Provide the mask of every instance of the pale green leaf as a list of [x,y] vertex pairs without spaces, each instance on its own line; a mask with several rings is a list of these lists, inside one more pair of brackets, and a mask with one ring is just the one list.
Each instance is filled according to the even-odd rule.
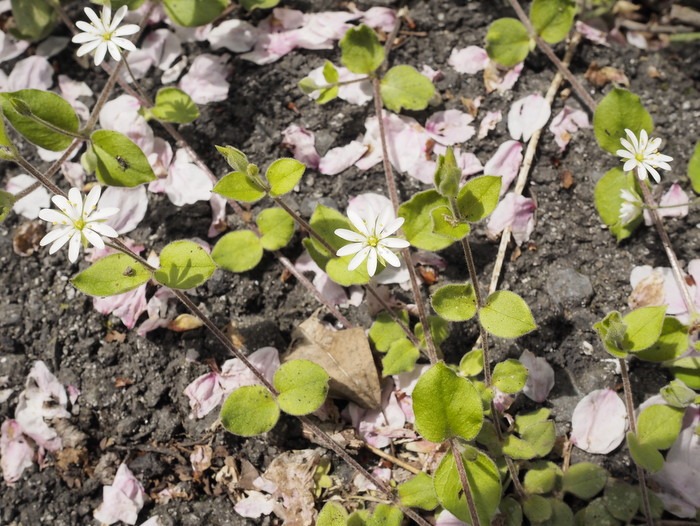
[[181,124],[189,123],[197,119],[200,114],[197,106],[188,94],[178,88],[172,87],[164,87],[157,92],[155,100],[155,105],[149,109],[150,114],[160,121]]
[[339,44],[341,51],[341,61],[351,72],[359,74],[370,74],[380,67],[384,60],[385,55],[383,47],[373,29],[364,24],[357,27],[349,29],[340,41]]
[[689,388],[680,380],[673,380],[670,384],[664,387],[660,391],[660,393],[664,399],[670,406],[678,408],[685,408],[694,403],[698,396],[693,390]]
[[320,511],[316,520],[316,526],[346,526],[348,518],[348,514],[341,504],[334,501],[328,501]]
[[456,322],[469,320],[476,314],[477,310],[476,295],[473,287],[471,283],[465,283],[463,284],[449,284],[441,287],[434,292],[431,298],[432,307],[438,315],[447,320]]
[[188,27],[202,26],[211,22],[220,15],[229,4],[229,0],[163,0],[163,5],[169,18],[178,25]]
[[486,50],[490,58],[501,65],[507,67],[512,67],[524,61],[530,51],[533,47],[533,42],[526,28],[519,20],[512,18],[502,18],[495,21],[489,26],[486,38]]
[[[389,313],[383,311],[377,317],[370,328],[368,336],[377,351],[383,353],[388,351],[392,344],[396,341],[406,337],[404,330],[392,317]],[[408,315],[405,310],[398,313],[398,317],[402,320],[404,324],[408,325]]]
[[661,333],[665,318],[666,306],[651,306],[636,309],[624,316],[622,320],[626,327],[624,343],[624,348],[630,352],[636,352],[641,351],[650,347],[656,343]]
[[696,193],[700,193],[700,142],[698,142],[695,147],[693,154],[690,159],[688,165],[688,170],[687,172],[693,189]]
[[549,520],[552,515],[552,507],[550,502],[545,498],[539,495],[531,495],[526,497],[522,503],[523,512],[533,525],[539,523]]
[[14,205],[15,201],[13,194],[2,190],[0,190],[0,222],[4,221],[9,214],[12,209]]
[[483,349],[473,349],[465,354],[460,361],[459,366],[459,372],[464,375],[471,377],[475,377],[483,371]]
[[147,282],[151,277],[151,271],[133,257],[120,253],[107,256],[98,260],[71,280],[72,284],[82,292],[89,295],[102,297],[115,295],[124,293],[134,289]]
[[15,27],[11,29],[12,34],[18,38],[29,40],[39,40],[47,36],[52,30],[58,18],[56,11],[48,0],[11,0],[11,9]]
[[284,210],[280,208],[273,207],[261,211],[256,218],[256,223],[261,233],[260,242],[264,249],[271,251],[278,250],[288,245],[294,234],[295,223],[293,218]]
[[241,0],[240,3],[241,6],[248,11],[251,11],[255,9],[269,9],[274,7],[279,4],[279,0]]
[[630,129],[637,137],[643,128],[649,133],[653,130],[653,119],[642,104],[638,96],[627,90],[619,88],[613,88],[600,102],[595,111],[593,121],[594,133],[598,143],[604,150],[614,154],[618,150],[623,148],[620,142],[621,138],[626,138],[625,129]]
[[432,210],[442,206],[449,206],[449,202],[434,189],[416,193],[410,200],[400,205],[398,215],[404,218],[403,230],[408,241],[417,248],[425,250],[436,251],[451,245],[455,240],[433,233],[433,225]]
[[211,256],[218,266],[228,271],[238,273],[247,271],[256,267],[263,257],[263,247],[257,235],[253,232],[249,230],[243,230],[228,233],[217,242],[212,251]]
[[643,360],[660,363],[678,358],[687,351],[689,346],[688,333],[688,327],[681,322],[676,318],[671,316],[667,316],[664,321],[661,333],[655,344],[645,350],[635,353],[636,357]]
[[608,474],[605,469],[597,465],[586,462],[571,465],[568,470],[564,472],[563,479],[563,491],[570,493],[581,499],[589,500],[600,492],[605,486],[608,479]]
[[652,473],[659,471],[663,466],[664,459],[658,449],[651,444],[645,444],[640,442],[635,434],[630,431],[627,434],[627,445],[634,462],[639,466]]
[[224,176],[213,188],[213,192],[217,193],[228,199],[244,202],[255,202],[264,197],[266,193],[262,186],[255,181],[244,172],[237,171],[231,172]]
[[608,511],[613,517],[626,523],[630,522],[636,515],[639,510],[640,504],[640,500],[638,490],[631,485],[618,480],[611,483],[606,489],[603,497],[603,501]]
[[534,28],[538,35],[546,42],[550,44],[555,44],[566,38],[572,26],[576,12],[576,4],[571,0],[534,0],[530,9],[530,18]]
[[314,412],[325,402],[328,392],[329,376],[322,367],[308,360],[299,359],[283,363],[275,373],[273,380],[274,387],[279,393],[277,401],[281,409],[286,413],[297,416],[304,415]]
[[399,65],[391,68],[383,77],[380,84],[380,94],[385,107],[399,114],[402,109],[413,110],[422,110],[427,107],[435,92],[435,88],[432,82],[413,67],[406,65]]
[[148,159],[138,145],[137,145],[126,136],[116,131],[104,130],[97,130],[91,134],[92,145],[96,158],[96,175],[99,181],[109,186],[132,187],[155,180],[156,178]]
[[503,338],[517,338],[532,331],[537,328],[529,307],[521,297],[510,291],[503,290],[495,292],[488,297],[483,308],[479,310],[479,319],[482,325],[487,331],[495,336]]
[[283,195],[292,191],[301,179],[304,173],[306,168],[304,164],[292,158],[282,158],[273,162],[266,171],[266,177],[270,186],[270,196],[277,197]]
[[412,371],[413,370],[420,355],[418,348],[406,337],[393,342],[385,356],[382,359],[382,376],[386,377]]
[[240,150],[232,146],[219,146],[215,146],[217,150],[226,160],[229,165],[237,172],[248,173],[249,162],[247,156]]
[[268,432],[276,425],[280,415],[280,409],[271,394],[263,385],[251,385],[238,388],[231,393],[225,401],[220,412],[220,418],[224,428],[235,435],[247,437],[255,436]]
[[511,359],[497,363],[493,371],[492,383],[494,387],[507,394],[515,394],[523,389],[527,380],[528,374],[528,369],[522,363],[517,360]]
[[212,258],[202,246],[191,241],[181,240],[170,243],[164,247],[160,254],[160,268],[154,272],[155,279],[160,283],[170,288],[177,289],[190,289],[201,285],[206,282],[217,268]]
[[596,184],[594,194],[596,208],[603,222],[609,227],[610,231],[619,242],[629,237],[642,222],[643,218],[641,213],[629,223],[623,224],[620,219],[620,208],[623,202],[621,195],[623,189],[637,193],[634,173],[625,174],[620,167],[615,167],[607,172]]
[[680,433],[684,413],[683,409],[660,404],[656,404],[648,407],[641,411],[638,417],[637,426],[637,439],[642,444],[651,446],[659,450],[669,449]]
[[435,509],[439,504],[435,491],[432,477],[423,472],[420,472],[411,479],[403,483],[398,486],[398,493],[402,504],[408,507],[414,507],[429,511]]
[[482,220],[492,213],[498,203],[501,189],[502,179],[500,176],[494,176],[486,175],[470,179],[460,190],[457,198],[457,202],[460,213],[465,220],[471,222],[476,222]]

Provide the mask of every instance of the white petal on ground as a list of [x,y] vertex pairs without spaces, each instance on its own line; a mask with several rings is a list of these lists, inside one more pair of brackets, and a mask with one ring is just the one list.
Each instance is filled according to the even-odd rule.
[[617,393],[609,389],[602,389],[594,391],[587,395],[577,404],[572,416],[571,442],[579,448],[589,453],[606,454],[617,448],[624,439],[628,423],[626,411],[624,403]]

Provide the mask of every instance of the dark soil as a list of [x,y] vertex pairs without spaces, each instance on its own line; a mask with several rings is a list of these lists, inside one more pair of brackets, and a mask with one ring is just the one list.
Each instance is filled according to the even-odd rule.
[[[12,235],[25,220],[13,215],[0,226],[0,376],[8,375],[15,392],[0,408],[3,418],[13,416],[17,395],[34,360],[43,360],[62,383],[80,387],[79,410],[71,421],[88,435],[87,456],[70,469],[58,469],[51,454],[43,470],[33,466],[13,488],[0,481],[0,524],[22,526],[95,524],[92,513],[102,499],[102,484],[111,481],[112,471],[97,476],[94,469],[104,455],[114,455],[109,470],[125,459],[151,495],[176,482],[190,469],[187,458],[194,444],[209,442],[238,459],[246,459],[261,470],[284,450],[316,447],[305,440],[295,420],[284,419],[269,435],[243,440],[223,432],[209,433],[216,412],[201,420],[192,420],[184,388],[207,368],[185,358],[225,360],[226,353],[204,329],[179,334],[160,329],[144,338],[92,310],[92,300],[76,292],[68,281],[78,270],[61,252],[51,257],[46,250],[21,258],[12,251]],[[540,330],[516,341],[498,344],[495,358],[518,357],[525,348],[548,359],[557,372],[556,386],[548,401],[561,434],[567,431],[573,408],[582,396],[595,389],[618,386],[620,380],[591,327],[609,311],[626,309],[630,272],[635,265],[667,265],[655,231],[645,228],[619,246],[602,226],[593,204],[594,183],[618,160],[600,152],[590,130],[577,133],[565,154],[561,154],[548,131],[544,136],[532,172],[528,193],[538,199],[538,223],[530,241],[516,260],[506,260],[501,287],[520,293],[531,307]],[[262,167],[282,154],[280,132],[293,122],[316,132],[319,151],[345,144],[360,134],[372,108],[352,106],[340,101],[319,108],[296,89],[296,81],[327,58],[337,61],[337,52],[295,52],[263,68],[232,57],[234,68],[229,101],[202,106],[202,118],[181,130],[216,173],[224,173],[225,165],[212,146],[221,142],[238,146]],[[657,135],[668,141],[664,151],[674,158],[674,171],[665,181],[684,180],[685,167],[700,129],[698,45],[647,53],[631,47],[604,48],[585,42],[578,49],[572,69],[580,79],[592,61],[622,69],[655,119]],[[284,351],[293,328],[319,307],[312,296],[293,280],[281,281],[282,267],[269,253],[254,271],[238,275],[219,272],[192,296],[220,327],[232,321],[244,332],[250,350],[270,344]],[[459,75],[446,64],[452,48],[482,44],[488,23],[511,12],[490,0],[459,2],[414,0],[408,3],[419,35],[410,37],[393,54],[392,61],[442,69],[446,77],[437,83],[446,108],[460,108],[460,98],[485,95],[481,75]],[[226,495],[213,495],[210,486],[192,480],[181,483],[190,498],[159,505],[148,501],[140,520],[158,514],[165,525],[225,525],[254,523],[237,517]],[[210,215],[207,202],[177,209],[161,196],[150,195],[149,214],[131,237],[156,251],[172,240],[195,236],[206,238]],[[322,197],[329,198],[343,211],[349,196],[368,191],[385,192],[379,165],[365,174],[353,169],[333,178],[310,171],[289,202],[304,210]],[[512,92],[487,96],[480,110],[502,109],[505,119],[487,139],[467,144],[483,161],[508,137],[505,118],[511,102],[533,92],[545,93],[554,74],[550,64],[535,52]],[[688,218],[668,222],[675,248],[684,263],[697,256],[699,213],[693,210]],[[667,374],[651,364],[633,362],[631,373],[638,403],[668,382]],[[470,347],[477,337],[474,325],[454,325],[443,350],[453,362]],[[498,249],[478,228],[474,235],[477,263],[486,284]],[[550,282],[555,270],[579,271],[591,281],[593,297]],[[593,459],[622,478],[635,479],[626,453]],[[442,252],[450,265],[439,282],[466,278],[460,252],[455,248]],[[101,83],[76,67],[69,50],[52,59],[60,70],[76,78],[87,76],[95,90]],[[310,11],[342,8],[342,2],[283,2],[288,6]],[[402,176],[398,182],[404,199],[420,188],[420,183]],[[364,307],[346,311],[351,320],[367,327],[371,320]],[[299,235],[284,252],[293,261],[302,251]],[[111,329],[127,334],[124,343],[108,342],[104,338]],[[560,179],[565,170],[571,172],[576,185],[565,190]],[[665,76],[661,79],[650,78],[645,71],[652,64]],[[2,164],[3,178],[20,173],[16,167]],[[333,460],[335,472],[348,473],[337,458]],[[130,379],[131,385],[115,387],[116,378]],[[556,114],[565,102],[558,98],[552,112]],[[223,464],[223,456],[214,458],[215,467]],[[415,114],[421,122],[431,112]],[[391,0],[371,4],[399,5]],[[574,462],[587,456],[578,451]],[[575,300],[561,300],[569,292]],[[202,52],[193,45],[190,54]],[[293,102],[299,113],[288,109]]]

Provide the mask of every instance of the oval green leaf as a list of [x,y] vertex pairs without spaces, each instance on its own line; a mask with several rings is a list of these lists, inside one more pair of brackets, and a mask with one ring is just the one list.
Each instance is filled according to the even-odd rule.
[[405,222],[402,227],[408,241],[417,248],[432,251],[440,250],[453,244],[454,240],[433,232],[433,224],[432,211],[438,207],[449,206],[449,202],[435,190],[428,190],[414,194],[410,200],[400,205],[398,215],[404,218]]
[[661,334],[665,318],[666,306],[650,306],[636,309],[624,316],[622,320],[626,327],[624,344],[624,348],[630,352],[637,352],[649,348],[657,342]]
[[432,477],[423,472],[420,472],[411,479],[403,483],[398,486],[398,493],[402,504],[408,507],[416,507],[428,511],[434,510],[439,504],[435,490]]
[[382,359],[382,376],[385,377],[412,371],[415,367],[416,363],[420,356],[420,351],[408,338],[404,337],[394,342],[390,347],[387,353]]
[[[391,316],[387,311],[383,311],[377,317],[370,328],[368,336],[377,351],[383,353],[387,352],[394,342],[406,337],[406,334],[402,328]],[[401,311],[398,315],[405,325],[408,326],[408,315],[406,311]]]
[[472,318],[477,313],[477,305],[475,292],[471,283],[466,283],[462,284],[449,284],[439,288],[433,294],[431,298],[431,302],[434,309],[437,314],[446,320],[455,322],[466,321]]
[[589,500],[602,491],[605,486],[608,479],[608,474],[605,469],[597,465],[586,462],[582,462],[573,465],[564,473],[562,481],[563,483],[563,491],[570,493],[584,500]]
[[264,249],[271,251],[278,250],[286,246],[291,240],[294,234],[295,223],[291,216],[284,210],[280,208],[269,208],[262,211],[256,218],[256,223],[261,233],[260,242]]
[[92,147],[96,157],[96,176],[101,183],[111,186],[126,187],[133,187],[156,180],[155,175],[147,158],[141,149],[127,137],[119,132],[107,130],[98,130],[91,134]]
[[164,87],[159,90],[156,95],[154,107],[150,108],[150,112],[158,121],[182,124],[190,123],[198,118],[200,114],[197,106],[188,94],[178,88],[170,87]]
[[490,58],[499,64],[506,67],[512,67],[524,61],[531,49],[533,43],[526,28],[519,20],[512,18],[502,18],[493,22],[489,27],[486,37],[486,50]]
[[276,372],[273,379],[274,388],[279,392],[277,401],[281,409],[286,413],[297,416],[304,415],[314,412],[325,402],[328,392],[329,376],[322,367],[308,360],[299,359],[284,363]]
[[687,173],[691,183],[693,189],[696,193],[700,193],[700,142],[698,142],[695,147],[693,154],[690,159],[688,165]]
[[624,174],[621,167],[616,167],[607,172],[596,184],[594,194],[595,206],[601,218],[619,242],[629,237],[642,222],[643,218],[641,213],[629,223],[623,224],[620,219],[620,208],[623,202],[621,195],[621,190],[628,190],[636,193],[635,175],[631,173]]
[[262,187],[245,173],[237,171],[229,173],[222,178],[213,188],[213,192],[217,193],[228,199],[244,202],[252,203],[257,201],[264,197],[266,193]]
[[469,222],[476,222],[482,220],[492,213],[498,203],[501,189],[502,179],[500,176],[493,176],[485,175],[469,180],[460,190],[457,198],[457,202],[460,213],[465,220]]
[[689,346],[688,333],[688,327],[682,323],[676,318],[671,316],[667,316],[664,321],[661,333],[655,344],[645,350],[635,353],[636,357],[643,360],[660,363],[678,358],[687,351]]
[[527,380],[528,374],[528,370],[522,363],[517,360],[512,359],[508,359],[497,364],[493,371],[492,383],[494,387],[507,394],[515,394],[523,389]]
[[212,258],[202,246],[191,241],[180,240],[171,243],[164,247],[160,254],[160,268],[154,272],[155,279],[160,283],[170,288],[187,290],[199,286],[206,282],[217,268]]
[[635,434],[630,431],[627,434],[627,445],[633,459],[636,464],[652,473],[659,471],[663,466],[664,459],[660,452],[653,445],[641,443]]
[[69,147],[74,138],[54,130],[56,128],[75,134],[79,129],[79,121],[77,115],[71,105],[59,95],[51,92],[34,89],[26,89],[14,92],[0,94],[0,104],[6,119],[17,132],[30,142],[42,148],[53,151],[62,151]]
[[359,74],[370,74],[380,67],[384,60],[385,55],[384,50],[374,30],[364,24],[354,28],[349,29],[339,43],[341,51],[341,61],[351,72]]
[[259,238],[255,233],[249,230],[242,230],[226,234],[220,239],[213,248],[211,256],[218,266],[228,271],[238,273],[247,271],[253,269],[262,260],[263,254],[263,248]]
[[13,207],[15,202],[15,199],[13,194],[0,189],[0,222],[4,221],[9,214]]
[[438,362],[420,377],[413,392],[413,406],[417,431],[427,440],[438,443],[454,437],[460,437],[466,440],[471,440],[476,437],[483,423],[482,405],[479,393],[470,381],[457,375],[454,371],[442,362]]
[[400,113],[402,109],[413,110],[422,110],[426,108],[436,92],[432,81],[412,67],[407,65],[399,65],[391,68],[382,79],[380,85],[380,94],[385,107],[394,112]]
[[568,34],[572,26],[576,12],[576,4],[571,0],[534,0],[530,9],[530,18],[534,28],[538,35],[546,42],[550,44],[555,44],[563,40]]
[[523,514],[529,519],[532,524],[538,524],[546,521],[550,519],[552,515],[552,507],[550,502],[545,498],[539,495],[531,495],[526,497],[522,504]]
[[17,38],[28,40],[39,40],[49,35],[58,19],[56,11],[49,0],[11,0],[12,13],[15,27],[9,30]]
[[271,394],[263,385],[251,385],[238,388],[229,395],[222,407],[220,413],[220,418],[225,429],[234,434],[240,436],[249,437],[259,435],[270,431],[276,424],[280,415],[280,409]]
[[639,415],[637,425],[637,439],[642,444],[651,446],[659,450],[667,449],[671,447],[680,433],[684,413],[683,409],[660,404],[656,404],[645,408]]
[[594,133],[598,143],[603,149],[613,154],[622,147],[619,139],[626,138],[625,129],[629,129],[638,136],[642,129],[651,132],[653,128],[653,121],[651,116],[643,106],[638,96],[627,90],[619,88],[613,88],[603,99],[596,108],[593,119]]
[[220,15],[230,2],[227,0],[163,0],[163,5],[168,16],[178,25],[188,27],[192,27],[205,25],[211,22]]
[[275,161],[270,165],[266,172],[266,177],[270,186],[270,196],[277,197],[283,195],[292,191],[301,179],[304,173],[306,168],[304,164],[292,158],[283,158]]
[[217,150],[226,160],[229,165],[237,172],[247,173],[249,164],[247,156],[240,150],[231,146],[219,146],[215,146]]
[[640,499],[638,489],[629,484],[619,481],[615,481],[607,487],[603,498],[603,502],[611,515],[627,524],[633,519],[639,510],[640,504]]
[[329,501],[324,506],[319,513],[316,522],[316,526],[347,526],[348,514],[344,507],[338,503],[333,501]]
[[479,312],[479,321],[487,331],[495,336],[503,338],[516,338],[535,330],[537,327],[529,307],[521,297],[510,291],[503,290],[495,292],[488,297],[484,306]]
[[113,254],[100,259],[71,279],[72,284],[82,292],[89,295],[102,297],[120,294],[130,291],[147,282],[151,277],[151,272],[143,265],[132,257],[125,254]]

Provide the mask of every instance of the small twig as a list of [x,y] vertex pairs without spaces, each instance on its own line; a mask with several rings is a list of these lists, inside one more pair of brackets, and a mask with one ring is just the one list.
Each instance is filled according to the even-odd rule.
[[368,449],[378,456],[393,463],[394,464],[414,474],[417,474],[421,472],[421,470],[410,464],[394,456],[387,453],[380,449],[373,446],[368,443],[364,443],[364,447]]

